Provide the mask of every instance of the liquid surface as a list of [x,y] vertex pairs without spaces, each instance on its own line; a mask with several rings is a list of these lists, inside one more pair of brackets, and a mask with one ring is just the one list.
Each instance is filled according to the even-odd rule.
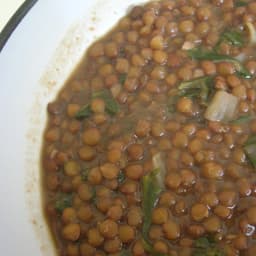
[[90,47],[80,65],[60,92],[55,101],[48,105],[49,118],[44,136],[42,167],[44,207],[51,232],[55,240],[59,256],[75,256],[106,255],[125,256],[129,255],[182,256],[217,256],[256,255],[256,135],[256,90],[256,1],[214,0],[165,0],[135,7],[122,19],[112,31]]

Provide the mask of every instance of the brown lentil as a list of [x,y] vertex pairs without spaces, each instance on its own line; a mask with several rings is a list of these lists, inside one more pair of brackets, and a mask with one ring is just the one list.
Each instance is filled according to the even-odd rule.
[[178,224],[173,221],[170,220],[164,224],[163,227],[164,233],[166,238],[172,240],[179,238],[181,234],[180,228],[179,224]]
[[203,219],[208,217],[209,213],[207,206],[203,204],[196,204],[192,206],[191,213],[192,218],[196,221],[198,221],[198,222],[203,220]]

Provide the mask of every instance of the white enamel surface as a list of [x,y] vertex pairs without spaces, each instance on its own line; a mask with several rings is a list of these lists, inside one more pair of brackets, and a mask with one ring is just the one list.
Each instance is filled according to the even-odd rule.
[[95,39],[106,33],[129,8],[136,3],[144,1],[132,0],[121,1],[117,0],[77,0],[73,1],[67,0],[45,0],[38,1],[14,32],[6,45],[0,54],[0,110],[1,122],[0,135],[1,141],[0,181],[0,249],[1,255],[12,256],[22,255],[49,256],[55,255],[42,214],[40,191],[39,161],[42,135],[46,121],[46,104],[53,99],[63,83],[78,62],[83,52]]
[[25,0],[7,0],[9,1],[4,0],[0,0],[0,32],[4,27],[5,25],[18,8],[24,1]]

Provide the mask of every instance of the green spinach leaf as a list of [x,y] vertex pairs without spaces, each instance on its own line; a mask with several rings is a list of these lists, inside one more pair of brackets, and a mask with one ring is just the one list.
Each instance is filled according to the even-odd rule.
[[243,66],[241,62],[234,58],[226,55],[219,54],[214,51],[210,51],[204,50],[200,48],[196,48],[194,49],[188,50],[188,55],[192,58],[196,60],[210,60],[216,63],[223,62],[228,62],[233,64],[235,68],[238,75],[246,79],[248,79],[252,78],[252,76],[250,72]]
[[63,194],[65,193],[58,195],[58,198],[55,203],[55,209],[60,213],[62,213],[64,209],[72,206],[73,194],[71,193]]
[[143,240],[143,244],[144,250],[150,254],[152,256],[167,256],[167,254],[162,253],[155,251],[152,245],[150,244],[152,243],[150,243],[144,239]]
[[113,97],[109,91],[105,90],[103,90],[93,93],[92,98],[101,98],[105,103],[106,110],[110,115],[114,115],[118,113],[120,109],[119,106],[119,105],[115,99]]
[[113,98],[106,98],[105,101],[106,106],[106,110],[110,115],[114,115],[118,113],[120,109],[119,106],[119,105],[116,100],[112,97]]
[[201,237],[194,242],[194,249],[192,253],[192,256],[225,256],[225,254],[223,250],[219,248],[218,247],[214,241],[208,237]]
[[75,116],[77,118],[75,119],[82,120],[91,116],[92,112],[90,106],[90,104],[87,104],[85,105],[77,112]]
[[176,109],[175,108],[177,102],[180,97],[177,95],[173,95],[169,97],[167,104],[167,108],[168,112],[173,113],[175,113]]
[[251,115],[244,115],[242,116],[241,116],[236,119],[232,121],[231,120],[231,124],[236,124],[234,125],[239,124],[247,123],[254,119],[255,119],[255,117]]
[[244,40],[242,32],[237,30],[229,30],[231,31],[227,31],[223,32],[221,36],[220,37],[220,41],[218,42],[222,42],[225,41],[232,45],[240,47],[244,45]]
[[132,254],[130,250],[122,250],[119,255],[122,256],[132,256]]
[[83,181],[87,181],[89,172],[89,168],[84,168],[81,172],[81,176]]
[[212,96],[214,91],[213,82],[214,77],[210,76],[206,76],[198,78],[189,81],[185,81],[181,83],[178,87],[179,91],[179,96],[187,97],[191,98],[195,98],[199,99],[200,103],[201,104],[206,106],[209,101],[210,97]]
[[235,7],[241,7],[249,5],[247,4],[249,3],[245,1],[241,1],[237,0],[239,1],[235,1]]
[[152,212],[158,200],[159,195],[161,192],[161,188],[158,183],[157,180],[156,176],[157,174],[160,170],[159,169],[155,169],[148,174],[143,177],[142,184],[142,207],[144,218],[142,230],[143,236],[147,241],[148,235],[148,234],[151,224]]
[[124,172],[122,171],[120,171],[117,178],[119,184],[122,184],[124,181],[126,177],[125,176]]
[[244,150],[247,157],[249,161],[255,169],[256,167],[256,135],[252,135],[254,136],[250,136],[246,142],[244,146]]
[[94,204],[92,205],[96,205],[97,201],[97,194],[96,187],[93,187],[92,189],[92,193],[91,202]]
[[120,75],[119,78],[119,82],[121,85],[125,85],[124,84],[127,78],[127,74],[124,73]]

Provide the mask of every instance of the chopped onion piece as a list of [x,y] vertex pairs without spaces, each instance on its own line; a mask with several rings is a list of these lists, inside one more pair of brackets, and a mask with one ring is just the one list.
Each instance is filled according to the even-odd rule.
[[193,73],[193,77],[195,78],[199,78],[204,76],[204,71],[202,69],[198,68],[199,69],[195,69]]
[[256,30],[254,26],[251,22],[246,22],[245,25],[247,28],[249,32],[250,39],[250,43],[253,44],[255,44],[256,42]]
[[111,90],[110,88],[113,97],[116,98],[117,98],[117,97],[121,90],[121,85],[119,84],[115,84],[115,85],[111,87]]
[[189,50],[195,47],[195,44],[194,43],[189,41],[185,41],[183,45],[182,44],[182,49],[185,50]]
[[244,62],[246,58],[246,54],[242,52],[242,53],[236,56],[235,59],[241,62]]
[[208,120],[213,121],[231,121],[235,116],[238,103],[238,98],[231,94],[224,91],[219,91],[217,92],[216,92],[210,104],[206,110],[204,117]]
[[154,155],[152,160],[154,169],[159,169],[159,171],[156,176],[157,181],[159,186],[163,189],[165,188],[165,181],[164,183],[166,172],[166,167],[163,159],[163,155],[162,153],[158,153]]

